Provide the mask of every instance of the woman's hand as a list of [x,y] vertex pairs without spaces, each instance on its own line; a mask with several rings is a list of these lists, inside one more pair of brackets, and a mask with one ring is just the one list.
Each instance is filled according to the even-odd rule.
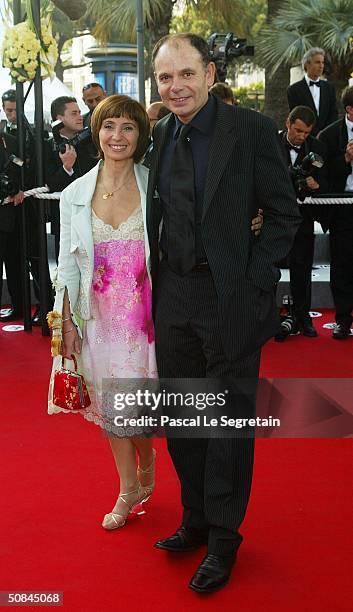
[[81,341],[78,334],[77,330],[73,322],[70,320],[63,323],[62,337],[63,341],[62,354],[64,358],[71,358],[72,353],[76,353],[79,354],[81,350]]

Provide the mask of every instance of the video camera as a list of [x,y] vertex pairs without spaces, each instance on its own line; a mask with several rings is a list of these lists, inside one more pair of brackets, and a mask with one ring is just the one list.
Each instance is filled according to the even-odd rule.
[[23,166],[24,162],[19,158],[13,154],[9,156],[9,157],[5,164],[4,168],[0,174],[0,205],[3,204],[4,200],[8,197],[14,196],[19,190],[18,183],[15,176],[11,176],[14,170],[14,165],[17,169]]
[[293,181],[296,192],[299,199],[304,199],[311,191],[308,187],[306,182],[306,178],[313,175],[319,169],[323,167],[324,161],[322,157],[314,152],[311,152],[307,155],[306,155],[302,161],[302,163],[289,168],[290,174]]
[[62,154],[66,153],[66,144],[75,148],[82,142],[90,138],[91,138],[91,131],[90,127],[85,127],[82,131],[77,133],[72,139],[63,140],[60,134],[60,130],[64,128],[64,124],[61,120],[57,120],[52,123],[52,130],[54,141],[54,148]]
[[225,81],[227,73],[227,64],[243,55],[248,56],[254,56],[255,46],[249,46],[246,39],[238,38],[231,32],[225,34],[214,33],[208,38],[208,43],[212,60],[216,64],[217,74],[217,80],[223,82]]

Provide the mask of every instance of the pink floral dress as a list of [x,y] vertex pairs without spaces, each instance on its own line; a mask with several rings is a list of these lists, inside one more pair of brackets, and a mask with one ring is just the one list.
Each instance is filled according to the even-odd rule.
[[[79,359],[79,371],[84,375],[92,402],[90,406],[82,412],[86,418],[103,427],[106,431],[118,436],[140,435],[145,432],[145,428],[114,426],[114,417],[117,413],[112,405],[112,393],[118,392],[117,379],[136,379],[157,378],[155,355],[154,330],[152,318],[151,289],[145,262],[143,213],[140,206],[116,229],[100,220],[92,209],[92,226],[94,246],[94,270],[91,291],[91,308],[92,318],[84,322],[82,349]],[[137,416],[132,408],[129,415],[124,408],[124,416]]]

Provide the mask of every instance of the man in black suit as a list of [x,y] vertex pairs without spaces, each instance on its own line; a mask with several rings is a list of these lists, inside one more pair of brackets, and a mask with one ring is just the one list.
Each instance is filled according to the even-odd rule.
[[312,132],[313,137],[338,118],[335,91],[333,85],[321,78],[324,70],[324,66],[325,52],[320,48],[311,48],[303,55],[302,64],[305,74],[303,79],[289,86],[287,93],[289,108],[291,110],[297,106],[303,105],[311,108],[315,114],[316,122]]
[[90,127],[91,117],[94,110],[101,100],[103,100],[107,95],[106,91],[102,87],[99,83],[94,82],[84,85],[82,91],[82,97],[83,101],[89,109],[89,112],[83,115],[83,123],[84,127]]
[[[86,128],[87,137],[74,147],[69,142],[84,130],[83,121],[80,109],[75,97],[61,96],[53,101],[51,105],[51,115],[53,121],[60,121],[62,125],[56,138],[52,138],[45,143],[46,151],[45,180],[51,192],[61,192],[77,178],[89,171],[97,162],[96,151],[91,138],[89,128]],[[60,228],[59,201],[51,201],[50,212],[52,231],[55,237],[55,244],[56,258],[58,261],[59,250]],[[58,148],[62,145],[63,151]]]
[[4,92],[1,97],[2,101],[2,105],[3,111],[7,119],[3,122],[4,124],[1,129],[2,132],[16,137],[17,133],[17,123],[16,100],[16,90],[11,89]]
[[[296,234],[293,246],[289,256],[290,268],[290,284],[295,316],[298,327],[302,334],[309,337],[316,337],[317,333],[313,325],[309,314],[311,303],[311,275],[314,251],[314,221],[319,221],[325,230],[327,229],[331,206],[301,205],[299,209],[302,217],[302,222]],[[325,165],[321,168],[313,168],[309,176],[303,176],[295,169],[300,169],[303,160],[312,152],[319,155],[325,161],[326,146],[311,135],[315,122],[315,113],[307,106],[298,106],[291,111],[286,122],[286,130],[280,131],[280,139],[283,149],[284,158],[289,169],[297,196],[301,199],[310,195],[327,192],[327,182]]]
[[[19,189],[19,170],[13,163],[5,170],[10,155],[17,154],[17,148],[16,139],[8,133],[5,133],[0,136],[0,172],[6,171],[6,175],[10,178],[13,185],[18,191],[12,198],[11,202],[6,204],[0,203],[0,304],[1,306],[3,279],[3,265],[5,262],[8,290],[11,298],[12,308],[4,315],[0,315],[0,322],[11,321],[22,317],[23,310],[22,299],[22,272],[19,242],[19,209],[16,207],[23,202],[23,193]],[[4,192],[3,199],[7,196]]]
[[[333,332],[333,338],[341,340],[348,338],[352,321],[353,299],[353,205],[333,205],[334,212],[330,223],[331,279],[330,284],[336,310],[336,327]],[[330,193],[352,192],[353,196],[353,87],[347,87],[342,93],[341,99],[345,112],[345,116],[330,125],[319,134],[319,140],[327,147],[327,167]]]
[[[4,205],[0,218],[0,232],[2,233],[0,250],[1,254],[0,268],[2,277],[2,261],[5,265],[8,289],[11,297],[12,306],[5,315],[0,315],[0,321],[5,322],[15,320],[22,317],[22,312],[21,263],[20,248],[15,249],[14,244],[18,245],[19,237],[20,211],[14,208],[14,204]],[[1,155],[1,164],[5,163],[9,155],[13,154],[17,154],[17,143],[16,139],[17,131],[16,91],[11,89],[4,92],[1,97],[2,101],[2,106],[6,119],[1,122],[1,126],[2,140],[0,144],[2,150]],[[11,231],[7,230],[11,226]]]
[[[158,371],[161,378],[225,378],[236,386],[243,377],[257,381],[261,345],[279,329],[274,299],[274,285],[280,275],[275,263],[288,252],[300,219],[294,194],[282,156],[275,126],[269,119],[248,109],[228,106],[207,92],[215,77],[215,64],[211,61],[207,42],[192,33],[163,37],[155,46],[152,57],[160,97],[172,113],[156,124],[153,135],[154,146],[148,161],[150,171],[147,198],[147,226],[150,244]],[[157,548],[172,551],[189,551],[205,543],[208,547],[208,553],[190,582],[190,588],[198,592],[208,593],[224,586],[229,578],[242,537],[238,531],[245,514],[251,487],[254,441],[251,432],[247,438],[168,438],[168,447],[181,483],[183,514],[182,526],[171,536],[156,543]],[[259,207],[264,210],[265,222],[259,237],[252,235],[250,224]],[[254,415],[254,383],[246,415]]]

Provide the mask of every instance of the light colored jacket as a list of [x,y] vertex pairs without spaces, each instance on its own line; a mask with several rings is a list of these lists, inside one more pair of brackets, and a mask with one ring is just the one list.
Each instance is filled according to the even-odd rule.
[[[83,176],[77,179],[62,192],[60,200],[60,251],[57,272],[53,282],[56,292],[54,310],[62,313],[64,294],[67,287],[72,315],[76,314],[82,319],[87,320],[91,318],[90,295],[94,265],[94,248],[91,217],[92,201],[101,162],[98,162],[96,166]],[[134,164],[134,171],[139,191],[144,224],[145,255],[147,271],[151,283],[150,268],[150,252],[146,226],[146,197],[148,178],[148,169],[140,164]]]

